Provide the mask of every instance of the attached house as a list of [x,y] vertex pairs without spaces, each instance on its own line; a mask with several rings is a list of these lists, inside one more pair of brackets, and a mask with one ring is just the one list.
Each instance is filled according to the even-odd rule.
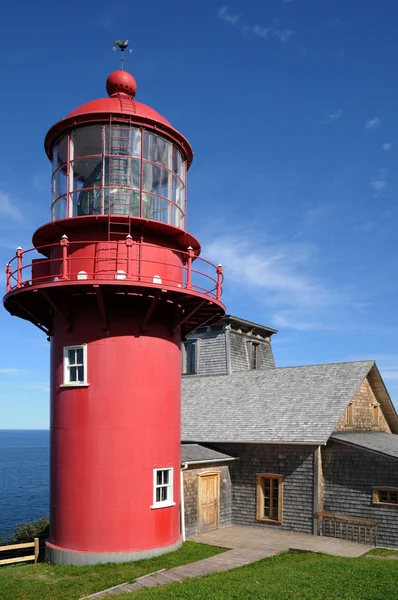
[[398,547],[398,417],[374,360],[365,361],[281,368],[275,367],[271,344],[275,330],[228,315],[219,323],[196,331],[186,340],[183,356],[182,451],[186,535],[231,524],[246,525],[332,536],[389,547]]

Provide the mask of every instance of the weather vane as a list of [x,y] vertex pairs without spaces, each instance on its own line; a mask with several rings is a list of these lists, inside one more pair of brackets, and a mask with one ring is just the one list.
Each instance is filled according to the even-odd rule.
[[[121,52],[121,70],[124,70],[124,53],[127,49],[127,48],[129,41],[127,38],[125,41],[120,40],[116,40],[114,43],[113,50],[116,51],[118,47],[119,48]],[[132,54],[132,49],[131,49],[127,51],[130,52],[128,53]]]

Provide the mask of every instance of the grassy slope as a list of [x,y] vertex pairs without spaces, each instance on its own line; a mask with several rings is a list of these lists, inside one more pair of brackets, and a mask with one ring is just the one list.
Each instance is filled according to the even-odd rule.
[[[396,561],[371,560],[363,558],[349,559],[317,554],[290,552],[243,567],[229,572],[211,575],[197,579],[188,579],[183,582],[160,587],[137,591],[133,597],[139,600],[186,600],[193,599],[200,600],[204,598],[215,600],[398,600],[398,566]],[[132,600],[132,594],[117,595],[118,600]]]
[[125,563],[118,565],[110,564],[86,567],[60,566],[53,566],[43,563],[0,567],[0,600],[77,600],[84,596],[122,583],[134,581],[137,577],[165,568],[171,568],[176,566],[193,562],[224,551],[223,549],[187,541],[178,551],[155,558],[131,563]]

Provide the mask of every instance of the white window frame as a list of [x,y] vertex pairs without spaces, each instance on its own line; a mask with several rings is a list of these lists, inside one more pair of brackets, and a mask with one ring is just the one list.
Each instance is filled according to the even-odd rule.
[[[169,507],[174,506],[175,502],[173,501],[174,495],[174,469],[171,467],[157,467],[153,469],[153,503],[150,509],[155,509]],[[167,499],[164,501],[156,501],[156,493],[157,489],[161,487],[166,487],[163,485],[158,486],[157,481],[157,473],[160,471],[169,471],[169,483],[167,484],[168,492]]]
[[[77,387],[88,386],[87,377],[87,344],[79,344],[81,345],[65,346],[63,349],[63,382],[62,387]],[[84,378],[83,382],[77,381],[70,381],[69,377],[70,375],[68,361],[68,351],[77,349],[83,349],[83,358]]]

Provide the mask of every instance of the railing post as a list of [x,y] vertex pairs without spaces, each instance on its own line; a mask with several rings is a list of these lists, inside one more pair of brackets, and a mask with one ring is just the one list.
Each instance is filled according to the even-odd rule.
[[223,271],[223,267],[220,263],[218,266],[217,264],[217,275],[216,294],[216,299],[220,301],[222,290]]
[[21,247],[19,246],[17,249],[16,253],[17,261],[17,288],[20,288],[22,285],[22,266],[23,252]]
[[7,264],[6,267],[6,293],[8,293],[11,289],[11,277],[12,269],[10,264]]
[[64,279],[68,279],[68,252],[69,242],[68,238],[65,234],[61,237],[60,244],[62,248],[62,271],[61,278]]
[[127,266],[126,268],[127,278],[131,278],[131,252],[133,244],[133,240],[131,235],[129,233],[126,237],[126,241],[125,242],[127,249]]
[[193,249],[190,245],[188,248],[187,270],[186,288],[191,290],[192,286],[192,262],[194,257],[194,253]]

